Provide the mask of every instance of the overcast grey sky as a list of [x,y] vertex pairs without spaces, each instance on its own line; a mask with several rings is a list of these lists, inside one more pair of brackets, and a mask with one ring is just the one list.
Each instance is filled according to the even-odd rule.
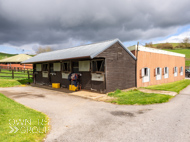
[[123,42],[139,40],[147,40],[160,37],[165,37],[174,34],[181,27],[190,25],[190,0],[115,0],[42,0],[0,0],[0,48],[11,46],[18,49],[22,48],[29,51],[35,50],[39,46],[43,46],[50,45],[55,48],[59,49],[92,42],[102,41],[110,39],[118,38]]

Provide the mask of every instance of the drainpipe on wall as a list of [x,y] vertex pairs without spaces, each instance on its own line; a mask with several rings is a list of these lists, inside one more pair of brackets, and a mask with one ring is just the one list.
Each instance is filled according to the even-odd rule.
[[138,55],[138,50],[139,42],[137,42],[137,48],[136,55],[136,59],[135,72],[135,85],[137,88],[137,67]]

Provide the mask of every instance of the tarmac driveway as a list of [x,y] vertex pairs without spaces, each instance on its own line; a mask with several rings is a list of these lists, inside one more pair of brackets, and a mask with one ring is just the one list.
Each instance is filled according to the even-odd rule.
[[87,142],[116,142],[120,141],[125,142],[137,142],[141,141],[152,142],[189,142],[190,140],[190,86],[185,89],[178,95],[168,103],[152,105],[140,106],[115,105],[110,103],[100,102],[69,95],[65,93],[52,90],[50,90],[30,86],[26,87],[0,88],[0,92],[22,104],[45,113],[50,117],[51,130],[46,139],[47,142],[67,141],[72,142],[78,141]]

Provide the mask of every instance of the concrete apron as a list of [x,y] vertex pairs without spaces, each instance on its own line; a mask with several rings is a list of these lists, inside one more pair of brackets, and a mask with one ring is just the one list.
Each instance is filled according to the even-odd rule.
[[87,90],[83,90],[83,89],[79,91],[70,91],[69,89],[65,88],[52,88],[51,86],[41,85],[36,84],[32,84],[31,86],[36,87],[43,88],[51,90],[58,91],[65,93],[67,93],[69,95],[77,96],[85,98],[94,100],[99,101],[109,102],[110,101],[115,100],[115,98],[111,97],[106,94],[102,94],[100,93],[94,92]]

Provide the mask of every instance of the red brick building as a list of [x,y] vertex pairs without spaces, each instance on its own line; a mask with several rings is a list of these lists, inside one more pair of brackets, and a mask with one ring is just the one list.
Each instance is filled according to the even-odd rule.
[[128,47],[128,48],[137,58],[137,68],[136,73],[137,87],[142,87],[159,84],[172,82],[184,79],[185,77],[185,55],[183,54],[176,53],[147,47],[139,46],[138,49],[138,56],[137,53],[137,46]]

